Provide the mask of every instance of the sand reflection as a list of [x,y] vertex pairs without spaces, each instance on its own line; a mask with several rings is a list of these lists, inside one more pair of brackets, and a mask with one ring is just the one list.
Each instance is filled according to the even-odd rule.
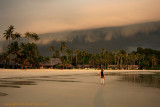
[[107,107],[105,106],[104,97],[104,87],[102,86],[101,85],[98,89],[94,99],[94,107]]

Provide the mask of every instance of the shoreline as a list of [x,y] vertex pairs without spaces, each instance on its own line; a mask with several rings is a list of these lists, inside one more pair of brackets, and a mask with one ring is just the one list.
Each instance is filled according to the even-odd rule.
[[[34,77],[49,76],[56,75],[54,76],[63,75],[69,75],[80,74],[95,73],[96,73],[98,76],[101,70],[97,70],[91,69],[88,70],[84,69],[61,69],[63,70],[59,69],[0,69],[0,79],[7,78],[25,77],[23,78],[28,77]],[[104,70],[105,73],[123,73],[140,74],[138,73],[143,74],[151,74],[156,72],[160,72],[160,70]]]
[[[5,71],[10,72],[19,72],[17,71],[24,72],[26,71],[29,72],[33,71],[40,72],[38,71],[43,72],[62,72],[62,71],[66,72],[70,71],[68,72],[100,72],[100,70],[90,69],[2,69],[4,68],[0,69],[0,72],[7,72]],[[154,72],[160,72],[160,70],[103,70],[106,72],[137,72],[141,71],[142,73],[142,71],[147,72],[145,71]]]

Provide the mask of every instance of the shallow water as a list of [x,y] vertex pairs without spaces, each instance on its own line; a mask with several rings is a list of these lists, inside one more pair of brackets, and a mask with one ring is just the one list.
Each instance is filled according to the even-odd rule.
[[100,79],[99,74],[94,72],[90,73],[84,73],[77,74],[79,73],[73,74],[60,74],[58,75],[52,74],[41,76],[30,76],[26,77],[20,76],[14,77],[0,78],[0,107],[13,106],[30,107],[38,106],[43,107],[41,106],[52,107],[109,107],[129,107],[127,106],[134,107],[160,107],[160,73],[140,72],[106,73],[105,85],[103,87],[100,83]]

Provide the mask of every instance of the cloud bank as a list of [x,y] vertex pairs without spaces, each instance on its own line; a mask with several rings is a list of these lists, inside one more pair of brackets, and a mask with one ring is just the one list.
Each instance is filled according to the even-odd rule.
[[41,40],[37,43],[42,44],[49,44],[53,41],[60,42],[64,41],[67,42],[72,42],[76,39],[81,40],[83,39],[86,42],[93,43],[102,40],[110,41],[111,40],[114,38],[117,38],[121,36],[124,37],[131,37],[141,33],[147,35],[151,34],[149,33],[155,31],[159,31],[160,29],[160,22],[151,22],[149,23],[136,24],[123,26],[115,27],[105,27],[93,29],[80,30],[72,31],[59,32],[55,33],[51,33],[41,34],[40,36]]
[[[56,50],[57,49],[58,49],[61,42],[64,41],[66,42],[68,47],[72,49],[87,50],[85,51],[92,52],[97,52],[101,50],[101,48],[105,48],[110,51],[112,51],[116,49],[121,50],[119,49],[124,49],[128,51],[130,51],[134,50],[138,47],[150,48],[160,50],[160,46],[159,42],[160,38],[160,21],[158,22],[154,22],[138,24],[128,25],[124,26],[112,27],[106,27],[90,29],[80,30],[69,31],[48,33],[40,34],[40,40],[36,42],[38,45],[41,54],[44,55],[48,55],[52,53],[48,51],[50,46],[54,46]],[[0,42],[0,46],[3,50],[6,45],[7,47],[7,42]]]

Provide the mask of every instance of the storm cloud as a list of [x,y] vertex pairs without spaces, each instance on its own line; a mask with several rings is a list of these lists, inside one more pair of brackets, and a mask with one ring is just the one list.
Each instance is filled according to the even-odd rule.
[[[134,50],[138,47],[150,48],[160,50],[160,46],[159,42],[160,38],[160,21],[157,22],[155,22],[136,24],[123,26],[115,27],[105,27],[93,29],[80,30],[51,33],[41,34],[40,36],[41,40],[37,42],[39,45],[39,49],[44,51],[40,51],[42,52],[46,52],[46,54],[49,53],[49,47],[51,46],[55,46],[56,49],[58,49],[59,45],[62,41],[65,41],[66,42],[68,47],[72,49],[75,49],[86,50],[89,52],[99,52],[102,48],[106,48],[107,50],[112,51],[116,49],[121,50],[119,49],[124,49],[128,51],[129,52]],[[47,41],[48,40],[51,42],[46,42],[45,45],[43,41]]]

